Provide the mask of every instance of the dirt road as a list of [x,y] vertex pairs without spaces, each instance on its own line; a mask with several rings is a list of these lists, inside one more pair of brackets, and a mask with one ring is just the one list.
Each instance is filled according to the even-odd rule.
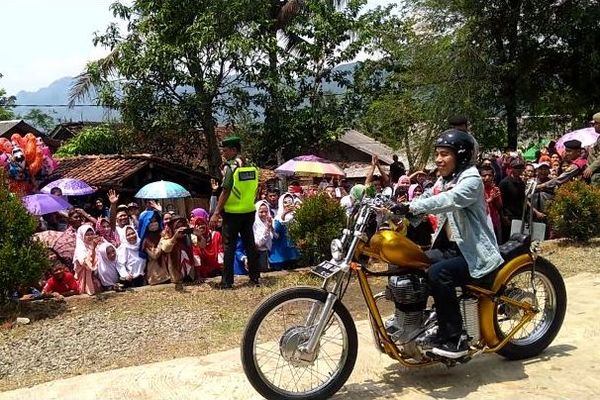
[[[495,355],[482,356],[465,365],[450,369],[440,366],[407,371],[374,350],[368,327],[364,322],[359,323],[360,347],[357,365],[349,381],[336,397],[340,399],[485,399],[596,399],[600,397],[600,368],[597,363],[600,358],[600,319],[598,315],[598,305],[600,301],[600,275],[582,274],[566,280],[569,301],[566,319],[562,330],[551,346],[538,358],[516,362],[509,362]],[[241,369],[238,348],[197,358],[185,358],[69,378],[0,394],[0,400],[15,400],[39,398],[50,399],[145,399],[251,399],[260,398],[247,381]]]

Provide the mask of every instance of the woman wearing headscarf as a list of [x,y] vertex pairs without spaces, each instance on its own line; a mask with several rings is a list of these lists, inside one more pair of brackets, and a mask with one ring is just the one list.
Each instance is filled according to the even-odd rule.
[[129,225],[122,230],[123,234],[119,237],[121,243],[117,250],[117,254],[119,269],[119,276],[126,286],[138,287],[144,285],[145,275],[146,260],[139,256],[140,240],[134,227]]
[[78,282],[79,288],[79,293],[84,294],[93,295],[99,291],[100,286],[93,274],[96,269],[96,246],[104,240],[95,235],[94,229],[89,225],[82,225],[77,229],[76,238],[76,242],[73,260],[75,274],[75,278]]
[[204,218],[207,222],[210,218],[209,214],[205,209],[201,208],[194,208],[190,213],[190,219],[193,223],[192,219],[195,218]]
[[295,206],[294,205],[294,196],[290,193],[286,193],[279,198],[279,203],[278,212],[275,218],[274,225],[272,247],[269,257],[269,261],[273,270],[278,270],[290,268],[300,257],[298,250],[291,241],[288,236],[287,226],[293,218]]
[[176,290],[182,290],[182,281],[184,277],[189,276],[192,278],[191,274],[195,274],[194,267],[194,260],[191,239],[187,232],[189,227],[186,219],[182,216],[174,215],[169,222],[163,231],[163,236],[159,242],[159,246],[162,252],[165,253],[167,266],[172,283],[176,283]]
[[99,280],[104,290],[112,290],[119,291],[123,289],[119,282],[119,267],[116,248],[110,243],[105,241],[96,247],[96,267]]
[[148,284],[153,285],[164,283],[170,280],[170,276],[168,270],[166,260],[159,245],[161,237],[162,223],[160,213],[153,209],[152,211],[144,213],[140,216],[138,228],[138,233],[140,237],[140,243],[139,256],[147,260],[146,273]]
[[106,241],[112,244],[113,246],[118,247],[120,243],[119,238],[115,231],[111,227],[109,219],[104,217],[97,218],[96,227],[96,233],[100,236]]
[[340,205],[345,208],[347,216],[351,216],[355,208],[355,204],[362,199],[365,189],[365,185],[361,184],[357,184],[352,187],[349,194],[341,199]]
[[201,282],[207,278],[221,275],[223,267],[223,242],[221,233],[210,229],[208,222],[208,213],[206,213],[206,217],[201,215],[194,217],[192,223],[194,230],[194,234],[192,237],[193,248],[193,253],[195,260],[195,265],[196,279]]
[[271,251],[273,238],[273,223],[270,212],[270,208],[268,202],[264,200],[262,200],[255,203],[256,212],[253,227],[255,242],[259,255],[259,267],[261,272],[265,272],[269,270],[269,252]]

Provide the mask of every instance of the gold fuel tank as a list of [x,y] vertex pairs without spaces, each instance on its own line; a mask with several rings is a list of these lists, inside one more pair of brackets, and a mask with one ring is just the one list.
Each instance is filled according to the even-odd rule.
[[373,235],[370,240],[368,245],[359,249],[360,253],[377,258],[384,262],[404,268],[426,269],[431,263],[421,248],[402,234],[391,230],[381,230]]

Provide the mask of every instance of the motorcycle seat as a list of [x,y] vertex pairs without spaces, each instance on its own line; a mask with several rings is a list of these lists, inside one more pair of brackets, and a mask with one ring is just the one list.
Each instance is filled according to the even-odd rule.
[[505,264],[512,259],[520,255],[528,253],[530,250],[531,239],[529,235],[516,233],[511,236],[507,242],[499,246],[500,253],[504,261],[504,263],[494,270],[486,275],[477,279],[473,280],[473,284],[486,288],[490,288],[492,285],[498,272],[502,269]]
[[507,262],[512,259],[520,255],[528,253],[530,251],[531,241],[531,237],[528,235],[517,233],[511,235],[507,242],[499,246],[500,253],[505,262]]

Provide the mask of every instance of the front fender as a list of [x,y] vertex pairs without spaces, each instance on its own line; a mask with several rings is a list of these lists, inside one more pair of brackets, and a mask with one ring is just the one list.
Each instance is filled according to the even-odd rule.
[[[495,318],[494,314],[495,304],[492,298],[487,296],[481,296],[479,300],[479,308],[480,328],[481,334],[486,343],[490,347],[495,347],[503,340],[497,337],[495,326]],[[530,254],[524,254],[516,257],[505,264],[498,272],[490,290],[497,293],[514,273],[519,269],[525,266],[533,264],[533,260]]]

